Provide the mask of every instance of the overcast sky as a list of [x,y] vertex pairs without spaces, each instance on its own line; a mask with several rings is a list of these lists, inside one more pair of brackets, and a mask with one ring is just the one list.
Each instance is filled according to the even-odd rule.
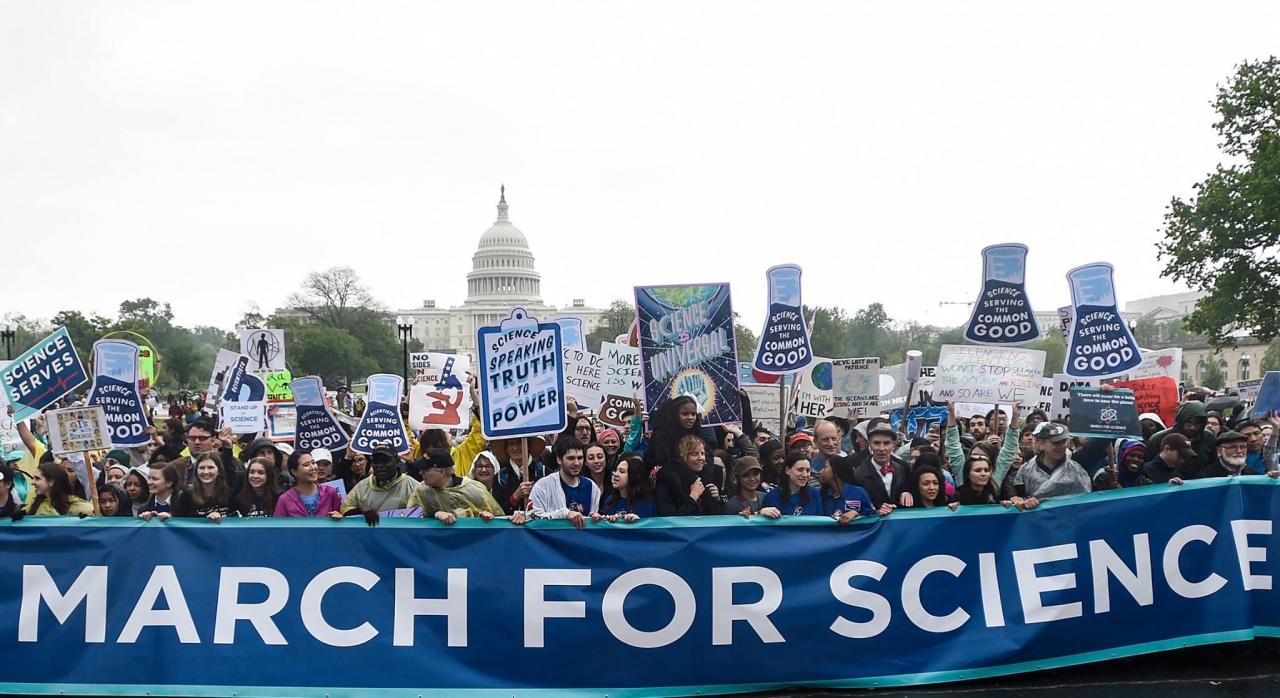
[[251,302],[271,311],[313,270],[350,264],[391,308],[462,303],[475,244],[494,219],[499,184],[506,183],[512,220],[530,239],[547,303],[605,306],[640,284],[730,281],[736,307],[755,332],[764,319],[766,267],[791,261],[804,266],[804,302],[856,309],[879,300],[894,318],[954,326],[968,317],[964,304],[979,292],[982,246],[1015,240],[1029,244],[1029,297],[1039,311],[1067,304],[1066,270],[1095,260],[1115,263],[1120,301],[1184,290],[1161,277],[1155,249],[1165,207],[1220,162],[1210,101],[1240,61],[1280,53],[1280,3],[942,3],[646,2],[359,3],[0,2],[0,243],[7,269],[0,284],[0,312],[47,318],[63,308],[114,315],[120,301],[146,296],[171,303],[179,324],[231,327]]

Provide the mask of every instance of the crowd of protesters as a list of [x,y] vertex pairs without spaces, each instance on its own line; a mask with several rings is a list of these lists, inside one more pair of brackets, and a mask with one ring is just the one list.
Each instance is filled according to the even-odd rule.
[[[1189,395],[1167,426],[1154,414],[1142,414],[1143,439],[1082,439],[1037,409],[1024,416],[1019,408],[958,419],[952,404],[946,424],[914,436],[882,417],[853,421],[830,416],[809,430],[803,417],[779,435],[754,422],[746,393],[739,392],[745,413],[742,425],[705,426],[692,396],[664,402],[655,413],[624,413],[621,427],[600,423],[569,400],[567,428],[559,434],[486,441],[474,410],[469,429],[457,434],[435,429],[412,435],[412,452],[403,455],[381,446],[369,454],[321,449],[305,452],[259,435],[236,436],[201,411],[198,395],[171,400],[169,417],[150,429],[146,446],[63,458],[49,452],[41,416],[16,425],[23,447],[6,452],[0,468],[0,516],[118,516],[144,519],[201,518],[216,522],[235,517],[357,517],[374,526],[386,515],[432,518],[449,525],[461,518],[504,519],[518,525],[532,519],[565,519],[579,529],[598,522],[629,523],[652,517],[735,515],[746,517],[822,516],[845,524],[859,517],[888,516],[897,509],[990,506],[1031,510],[1047,500],[1131,487],[1178,486],[1191,479],[1280,475],[1276,454],[1280,415],[1220,415]],[[338,405],[361,407],[349,394]]]

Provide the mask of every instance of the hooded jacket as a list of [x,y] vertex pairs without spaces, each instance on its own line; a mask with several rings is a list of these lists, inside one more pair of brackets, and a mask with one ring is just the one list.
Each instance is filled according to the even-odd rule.
[[[1184,480],[1199,477],[1200,471],[1216,460],[1215,445],[1216,436],[1208,429],[1204,429],[1199,438],[1191,441],[1191,445],[1198,455],[1194,458],[1190,459],[1178,467],[1179,474]],[[1163,439],[1170,433],[1183,433],[1182,428],[1185,423],[1197,417],[1207,419],[1207,409],[1203,402],[1189,401],[1179,405],[1176,411],[1173,427],[1157,432],[1147,442],[1148,455],[1160,452]]]
[[245,461],[251,460],[260,448],[269,447],[271,450],[270,454],[275,463],[277,476],[277,483],[282,493],[295,485],[294,479],[285,466],[285,459],[283,454],[272,440],[265,437],[258,437],[251,444],[245,455],[249,458]]

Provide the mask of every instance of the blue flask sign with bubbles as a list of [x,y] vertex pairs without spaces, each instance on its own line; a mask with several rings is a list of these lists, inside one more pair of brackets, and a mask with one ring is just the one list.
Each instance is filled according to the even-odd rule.
[[753,363],[754,369],[761,373],[771,375],[789,374],[804,368],[812,362],[813,358],[809,337],[803,315],[803,307],[801,297],[801,268],[797,265],[779,265],[767,270],[769,301],[769,310],[765,325],[760,337]]
[[138,447],[150,442],[152,438],[145,431],[151,422],[143,405],[138,386],[138,369],[139,349],[136,344],[123,340],[105,339],[95,342],[93,349],[93,365],[94,381],[87,404],[92,405],[101,405],[111,432],[111,443],[118,447]]
[[982,250],[983,262],[983,287],[966,328],[965,339],[975,344],[996,345],[1018,345],[1039,339],[1040,331],[1025,290],[1025,273],[1028,248],[1021,244],[1011,243],[986,247]]
[[1069,335],[1065,369],[1067,375],[1083,378],[1103,378],[1124,374],[1141,364],[1142,357],[1136,341],[1120,314],[1114,286],[1114,269],[1110,263],[1095,263],[1071,269],[1067,274],[1074,308],[1074,317]]
[[399,408],[404,382],[403,377],[393,374],[376,374],[369,377],[367,383],[367,405],[351,438],[351,451],[369,456],[375,448],[388,447],[399,454],[408,453],[411,448]]
[[295,434],[295,449],[308,452],[318,448],[337,450],[345,448],[349,442],[347,435],[326,404],[324,387],[320,378],[315,376],[306,376],[292,380],[289,387],[293,393],[296,411]]

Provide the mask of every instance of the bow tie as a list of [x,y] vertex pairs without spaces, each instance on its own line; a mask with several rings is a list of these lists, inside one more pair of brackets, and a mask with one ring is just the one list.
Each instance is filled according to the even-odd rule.
[[896,471],[892,463],[881,468],[880,471],[882,475],[891,475]]

